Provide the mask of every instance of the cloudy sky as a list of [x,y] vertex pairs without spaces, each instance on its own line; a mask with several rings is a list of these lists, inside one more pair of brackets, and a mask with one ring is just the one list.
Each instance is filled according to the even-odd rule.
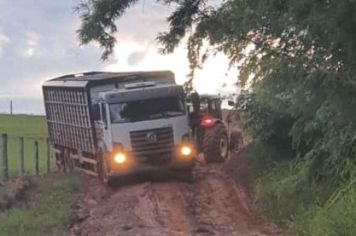
[[[76,31],[80,24],[79,16],[72,10],[81,0],[63,0],[59,1],[41,0],[0,0],[0,112],[8,112],[9,102],[12,98],[14,105],[14,112],[19,113],[30,113],[39,114],[43,113],[41,85],[45,80],[66,74],[97,70],[110,71],[155,70],[172,70],[176,75],[177,83],[183,83],[189,71],[185,46],[180,46],[172,55],[160,55],[157,50],[160,46],[154,41],[157,33],[167,29],[166,18],[170,12],[169,8],[158,4],[153,0],[142,0],[134,7],[129,10],[117,23],[119,31],[117,36],[118,44],[115,49],[115,54],[106,63],[100,60],[101,50],[94,45],[80,46],[76,37]],[[207,62],[203,70],[198,73],[194,84],[198,91],[204,93],[215,93],[220,91],[223,84],[232,85],[236,76],[234,72],[226,73],[228,64],[226,58],[221,54]],[[227,86],[230,91],[233,86]]]

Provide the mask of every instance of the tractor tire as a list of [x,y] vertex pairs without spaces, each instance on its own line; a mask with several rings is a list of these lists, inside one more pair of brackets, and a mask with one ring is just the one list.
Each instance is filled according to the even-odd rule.
[[204,133],[203,146],[203,151],[206,163],[217,163],[224,162],[227,158],[229,153],[228,148],[228,138],[227,131],[225,127],[222,123],[218,123],[213,126],[214,127],[208,128],[206,129]]

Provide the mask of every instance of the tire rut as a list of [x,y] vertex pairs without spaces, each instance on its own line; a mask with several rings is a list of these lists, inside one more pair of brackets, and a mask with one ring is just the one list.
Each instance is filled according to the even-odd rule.
[[233,181],[221,172],[221,165],[206,165],[200,161],[195,170],[195,182],[189,183],[173,180],[165,182],[147,182],[124,186],[115,189],[111,189],[101,184],[95,179],[90,179],[85,191],[77,204],[77,220],[70,229],[71,235],[83,235],[87,236],[102,235],[115,235],[130,236],[134,235],[155,236],[173,236],[178,235],[191,236],[225,235],[229,236],[242,235],[250,236],[275,235],[282,235],[278,230],[257,220],[250,212],[247,195],[242,190],[237,188]]

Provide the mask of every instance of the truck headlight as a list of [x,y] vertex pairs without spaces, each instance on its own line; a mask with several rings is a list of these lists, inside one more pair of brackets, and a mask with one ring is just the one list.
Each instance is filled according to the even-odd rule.
[[186,157],[186,156],[190,156],[191,155],[193,151],[191,147],[186,145],[184,145],[182,146],[180,151],[182,155]]
[[122,164],[126,162],[127,160],[127,158],[125,154],[123,153],[117,153],[114,157],[114,161],[119,164]]

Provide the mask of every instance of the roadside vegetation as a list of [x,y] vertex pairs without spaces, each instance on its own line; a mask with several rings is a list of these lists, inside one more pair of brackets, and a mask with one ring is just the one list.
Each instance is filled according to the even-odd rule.
[[10,176],[17,176],[19,168],[19,137],[24,137],[25,169],[26,172],[33,173],[33,159],[34,157],[33,144],[36,139],[39,143],[39,157],[40,171],[44,173],[46,168],[46,147],[47,129],[46,120],[44,116],[21,115],[10,115],[0,114],[0,134],[6,133],[8,136],[8,156],[9,172]]
[[[174,8],[168,20],[169,30],[158,35],[158,39],[164,47],[163,52],[168,53],[173,51],[179,43],[187,40],[188,51],[193,77],[195,69],[200,67],[209,56],[221,51],[229,57],[231,66],[240,68],[240,75],[238,85],[249,89],[249,93],[241,99],[238,108],[246,129],[253,138],[249,150],[257,179],[256,196],[256,204],[259,210],[280,224],[289,228],[297,235],[355,235],[356,213],[355,209],[356,189],[355,177],[356,171],[356,42],[356,2],[348,0],[310,1],[305,0],[299,1],[285,0],[257,1],[228,0],[215,7],[210,7],[207,1],[195,0],[187,1],[165,0],[160,2]],[[107,58],[113,51],[117,29],[114,22],[137,0],[92,0],[78,7],[83,21],[78,35],[83,44],[95,41],[104,48],[103,59]]]
[[[32,187],[14,204],[12,208],[4,211],[0,211],[0,231],[2,236],[11,236],[15,235],[22,236],[62,235],[66,235],[69,224],[72,222],[74,214],[74,210],[73,206],[77,198],[77,194],[79,193],[81,181],[77,175],[52,174],[42,178],[32,178]],[[0,195],[6,193],[6,189],[2,191],[0,186]]]
[[[242,73],[246,80],[251,79],[253,83],[251,93],[241,97],[239,105],[240,117],[245,123],[245,127],[253,137],[253,141],[249,148],[253,166],[258,179],[255,191],[255,201],[258,209],[281,225],[288,227],[297,235],[355,235],[356,208],[356,186],[355,182],[356,166],[356,81],[354,72],[356,56],[355,34],[353,30],[356,26],[354,19],[356,4],[350,1],[309,2],[275,1],[255,6],[235,2],[236,11],[247,10],[252,14],[248,19],[257,19],[252,23],[254,27],[248,29],[260,31],[253,36],[257,42],[242,66]],[[258,20],[257,16],[265,16],[265,22]]]
[[43,235],[65,235],[69,225],[73,219],[74,211],[73,206],[80,190],[81,178],[75,174],[70,175],[68,174],[55,173],[38,177],[31,177],[33,174],[33,143],[36,139],[39,143],[40,167],[41,172],[44,173],[46,168],[46,146],[47,130],[45,116],[17,115],[0,115],[0,133],[6,133],[8,136],[8,153],[9,169],[11,177],[17,176],[19,168],[19,137],[23,137],[25,142],[25,169],[28,175],[23,179],[12,179],[8,182],[0,183],[0,234],[5,236],[10,235],[38,236]]

